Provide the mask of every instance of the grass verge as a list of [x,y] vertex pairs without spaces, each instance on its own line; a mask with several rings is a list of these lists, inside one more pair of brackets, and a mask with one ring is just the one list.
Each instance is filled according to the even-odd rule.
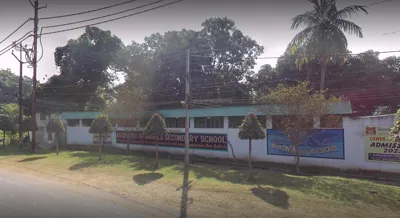
[[[400,211],[400,188],[395,185],[378,184],[372,181],[331,176],[299,176],[275,171],[254,169],[254,181],[247,182],[247,168],[238,168],[208,164],[197,163],[191,165],[190,179],[191,183],[191,190],[190,194],[196,201],[198,208],[211,208],[216,211],[225,208],[238,208],[238,217],[252,217],[256,210],[258,215],[263,214],[273,217],[366,217],[396,217]],[[85,151],[62,151],[58,156],[53,152],[41,150],[34,154],[22,153],[12,147],[0,151],[0,163],[4,166],[16,166],[22,168],[34,169],[45,173],[99,187],[125,195],[143,196],[154,199],[169,201],[173,198],[178,203],[177,197],[182,179],[183,162],[177,160],[161,159],[159,169],[154,171],[154,159],[142,154],[136,154],[127,156],[119,154],[104,154],[103,160],[98,161],[97,152]],[[267,208],[271,209],[267,212],[263,210]]]

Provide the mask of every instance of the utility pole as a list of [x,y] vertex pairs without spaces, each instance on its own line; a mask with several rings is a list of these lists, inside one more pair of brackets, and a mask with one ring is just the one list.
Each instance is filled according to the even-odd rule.
[[180,218],[186,218],[187,216],[187,205],[188,193],[189,169],[190,165],[189,160],[189,124],[190,126],[189,117],[189,106],[190,96],[189,98],[190,92],[189,86],[190,74],[190,51],[188,48],[187,52],[186,63],[186,68],[185,89],[185,118],[186,116],[185,123],[185,144],[184,165],[184,172],[183,181],[182,192],[181,203]]
[[36,146],[36,94],[36,85],[37,81],[36,77],[37,73],[37,49],[38,29],[38,24],[39,20],[38,15],[38,11],[43,8],[45,8],[48,6],[39,7],[39,0],[35,0],[33,5],[31,1],[30,2],[31,4],[34,8],[34,21],[33,38],[34,36],[33,43],[33,59],[32,63],[33,71],[33,80],[32,101],[32,148],[32,152],[35,152]]
[[18,130],[19,136],[19,146],[23,145],[22,144],[23,137],[22,135],[21,126],[23,118],[23,114],[22,99],[22,87],[23,69],[23,64],[26,63],[22,61],[22,54],[23,48],[21,42],[19,45],[19,49],[18,49],[20,53],[19,58],[12,52],[12,54],[18,61],[20,65],[19,84],[19,126]]

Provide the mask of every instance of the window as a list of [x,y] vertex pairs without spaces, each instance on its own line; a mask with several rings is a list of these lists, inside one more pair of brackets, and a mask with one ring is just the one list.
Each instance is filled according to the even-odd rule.
[[53,134],[50,132],[48,132],[47,135],[47,139],[49,140],[53,140],[53,136],[52,138]]
[[195,117],[194,120],[194,128],[224,128],[224,117]]
[[70,126],[74,127],[79,126],[79,119],[71,119],[67,120],[67,122],[68,126]]
[[165,120],[167,128],[185,128],[185,118],[166,118]]
[[47,118],[46,114],[40,113],[39,116],[40,116],[40,120],[46,120]]
[[82,126],[85,127],[90,127],[94,119],[82,119]]
[[238,127],[242,124],[242,120],[243,121],[245,117],[243,116],[230,116],[232,117],[228,117],[228,127],[231,128],[240,128]]
[[322,115],[320,119],[320,128],[342,128],[342,119],[340,115]]
[[[290,123],[290,119],[296,119],[296,122],[299,122],[299,120],[297,120],[297,116],[272,116],[272,128],[275,129],[283,129],[284,127],[283,122],[287,122]],[[306,127],[312,129],[313,127],[313,119],[312,117],[308,117],[303,119],[305,120],[303,123],[308,126]],[[300,120],[300,117],[299,118]]]

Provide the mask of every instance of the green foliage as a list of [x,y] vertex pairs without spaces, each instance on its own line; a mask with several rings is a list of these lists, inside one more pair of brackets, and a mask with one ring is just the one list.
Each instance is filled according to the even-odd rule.
[[327,90],[320,92],[315,92],[313,89],[309,88],[309,84],[308,80],[303,82],[299,82],[296,86],[291,86],[280,84],[274,89],[269,89],[269,94],[260,98],[261,102],[265,103],[270,106],[260,108],[263,111],[274,114],[282,116],[289,115],[314,116],[321,116],[329,113],[333,106],[341,102],[343,98],[337,97],[333,97],[326,98],[325,95]]
[[247,139],[254,140],[264,139],[266,136],[266,134],[262,126],[259,122],[255,114],[251,113],[243,120],[243,121],[239,128],[239,131],[238,136],[240,139],[247,140]]
[[392,128],[391,129],[389,136],[389,139],[397,142],[400,142],[400,109],[399,109],[396,114],[396,119],[394,123]]
[[63,132],[65,131],[65,127],[64,124],[61,119],[56,118],[52,118],[54,119],[49,120],[46,127],[47,132],[52,133],[58,133]]
[[[31,117],[25,117],[22,122],[21,126],[21,130],[24,132],[32,131],[32,121]],[[35,131],[38,131],[38,126],[36,122],[35,125]]]
[[294,37],[288,46],[288,50],[293,53],[299,50],[301,55],[297,60],[297,65],[300,66],[314,59],[318,59],[325,63],[330,57],[339,58],[343,61],[347,55],[347,40],[343,32],[354,35],[360,38],[363,38],[362,29],[354,23],[346,19],[359,12],[363,12],[367,13],[366,6],[352,5],[339,10],[337,9],[335,0],[312,0],[313,9],[297,16],[292,19],[292,24],[291,29],[295,29],[302,28],[303,30]]
[[[375,111],[377,106],[387,106],[391,107],[390,113],[395,113],[394,109],[396,108],[400,101],[400,95],[393,95],[393,92],[400,92],[400,88],[396,85],[400,83],[400,58],[394,56],[383,59],[379,59],[379,52],[369,50],[356,55],[350,55],[351,51],[348,51],[347,61],[344,65],[338,64],[333,61],[328,62],[325,79],[328,81],[325,86],[329,90],[325,93],[337,96],[344,96],[351,101],[354,113],[365,116],[372,115],[371,111]],[[271,76],[267,79],[259,78],[254,78],[256,84],[259,82],[262,91],[267,88],[276,88],[280,83],[290,86],[294,86],[300,81],[306,80],[310,82],[310,87],[314,89],[319,88],[318,84],[320,81],[320,65],[317,59],[307,63],[300,70],[296,66],[296,58],[300,55],[299,50],[293,55],[286,51],[278,60],[275,70],[277,74],[276,76]],[[365,96],[392,96],[389,98],[365,98]],[[371,85],[366,84],[376,84],[379,80],[379,86]],[[255,90],[257,94],[261,91]]]
[[113,132],[112,131],[112,125],[108,116],[109,115],[101,114],[93,121],[90,128],[89,129],[89,133],[96,133],[100,134]]
[[[19,116],[19,108],[18,104],[3,104],[5,105],[1,105],[1,114],[3,114],[7,116],[9,120],[15,127],[18,122]],[[17,128],[13,128],[13,129],[9,131],[11,131],[11,133],[15,133],[17,130]]]
[[[10,69],[0,69],[0,104],[16,103],[18,102],[19,88],[19,75],[12,73]],[[28,77],[24,76],[23,79],[22,83],[23,89],[23,97],[25,97],[29,95],[32,91],[32,79]]]
[[165,120],[158,114],[156,113],[152,115],[145,128],[144,133],[146,135],[147,135],[155,137],[160,137],[166,134],[166,127]]
[[[146,37],[144,43],[133,42],[119,55],[118,68],[125,73],[125,94],[119,97],[133,108],[145,102],[147,106],[165,107],[180,106],[181,95],[184,91],[184,81],[186,73],[186,50],[190,49],[191,53],[207,57],[191,57],[191,69],[197,73],[191,75],[191,97],[198,99],[235,98],[245,98],[250,96],[251,91],[247,85],[241,82],[247,75],[252,75],[256,59],[263,51],[263,47],[236,27],[235,22],[227,18],[211,18],[206,20],[201,24],[202,28],[200,31],[183,29],[179,31],[169,31],[163,34],[156,33]],[[129,93],[134,93],[133,99],[140,99],[139,101],[129,100],[123,96],[129,96]],[[210,87],[209,83],[216,84]],[[158,102],[171,102],[162,104]],[[228,82],[229,86],[224,83]],[[145,95],[137,93],[145,93]]]
[[15,124],[12,121],[12,120],[9,116],[4,114],[0,114],[0,130],[4,132],[14,132],[16,127],[15,128]]
[[[111,83],[115,77],[109,70],[115,63],[117,55],[124,47],[121,40],[109,31],[104,31],[96,27],[87,27],[84,33],[76,39],[72,39],[64,46],[56,48],[54,56],[56,65],[60,70],[60,75],[52,76],[46,83],[39,87],[37,93],[38,103],[41,107],[37,110],[41,109],[45,112],[76,111],[89,110],[98,110],[104,107],[108,100],[108,94],[111,89]],[[59,99],[64,99],[60,103]]]

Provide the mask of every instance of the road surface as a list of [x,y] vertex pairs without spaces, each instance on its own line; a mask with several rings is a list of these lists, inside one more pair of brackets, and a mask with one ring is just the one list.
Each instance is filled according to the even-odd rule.
[[153,205],[147,205],[131,200],[126,200],[117,196],[94,189],[86,187],[81,187],[50,181],[37,177],[19,174],[4,170],[0,170],[0,217],[10,218],[15,217],[50,217],[54,218],[59,217],[66,217],[70,218],[77,217],[97,217],[95,218],[105,217],[109,218],[114,217],[178,217],[178,212],[174,209],[162,209]]

